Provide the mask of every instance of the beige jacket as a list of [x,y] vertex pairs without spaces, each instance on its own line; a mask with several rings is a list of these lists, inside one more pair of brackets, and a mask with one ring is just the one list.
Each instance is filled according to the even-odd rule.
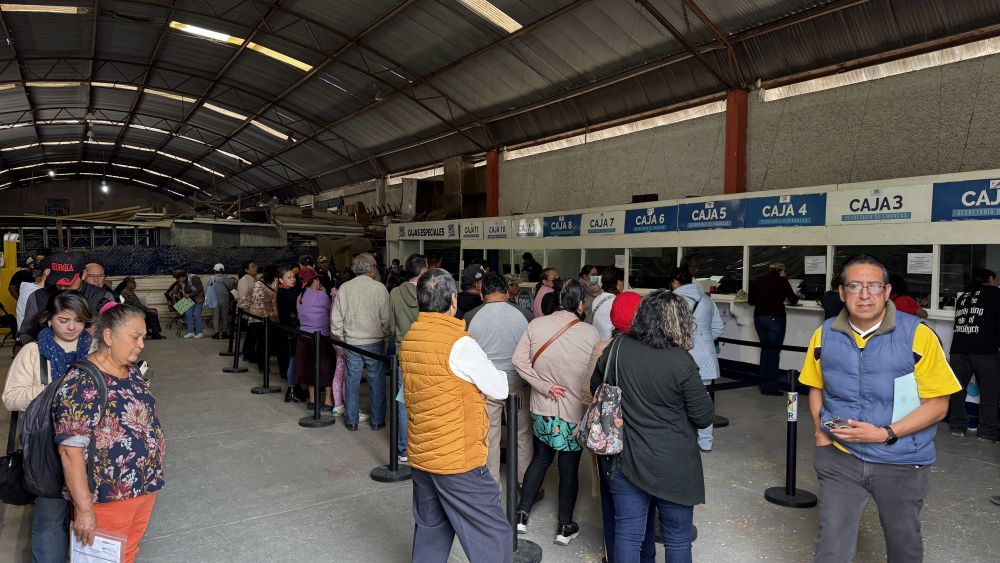
[[[585,407],[582,391],[585,380],[589,381],[591,374],[587,370],[594,347],[600,340],[597,330],[587,323],[579,322],[560,336],[539,356],[535,365],[531,366],[531,358],[552,336],[577,317],[568,311],[558,311],[550,315],[536,318],[530,322],[514,351],[513,362],[518,372],[531,386],[530,410],[532,414],[547,416],[558,416],[570,423],[577,424],[581,420]],[[558,399],[549,399],[548,392],[553,385],[560,385],[566,388],[566,395]]]
[[[3,405],[10,411],[25,411],[32,400],[43,392],[46,386],[41,383],[39,368],[39,350],[36,342],[30,342],[21,349],[10,365],[2,396]],[[66,344],[56,340],[68,353],[76,350],[76,343]],[[49,364],[49,382],[52,382],[51,364]]]
[[366,275],[360,275],[346,282],[340,287],[331,307],[330,325],[331,335],[351,345],[359,345],[372,344],[385,340],[393,335],[393,322],[388,290],[383,284]]

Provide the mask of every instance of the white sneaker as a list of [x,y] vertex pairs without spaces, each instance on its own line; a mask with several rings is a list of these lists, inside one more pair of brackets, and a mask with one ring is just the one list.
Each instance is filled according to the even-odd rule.
[[400,463],[404,463],[404,464],[408,463],[408,456],[404,454],[402,455],[398,455],[398,462]]
[[334,416],[341,417],[345,415],[345,409],[343,405],[339,405],[333,408],[331,415],[332,414]]
[[187,332],[183,337],[184,338],[191,338],[195,337],[195,334],[191,332]]
[[368,414],[364,412],[360,412],[359,415],[359,422],[363,422],[368,421],[370,417],[369,416]]
[[204,334],[202,333],[198,333],[194,335],[193,338],[203,338],[204,336]]

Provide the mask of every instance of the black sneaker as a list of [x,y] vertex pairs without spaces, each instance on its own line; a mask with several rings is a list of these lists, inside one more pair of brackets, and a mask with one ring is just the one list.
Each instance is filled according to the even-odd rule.
[[529,517],[528,512],[518,511],[516,517],[516,529],[518,534],[527,534],[527,528]]
[[579,533],[579,528],[578,524],[574,522],[560,525],[557,533],[555,537],[554,543],[565,546],[569,544],[574,539],[578,537]]

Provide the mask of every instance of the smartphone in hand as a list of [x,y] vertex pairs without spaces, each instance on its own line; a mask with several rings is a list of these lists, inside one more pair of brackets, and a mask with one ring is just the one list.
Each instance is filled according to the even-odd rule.
[[829,429],[845,429],[850,427],[846,421],[839,417],[834,417],[834,418],[824,421],[823,424],[825,426]]

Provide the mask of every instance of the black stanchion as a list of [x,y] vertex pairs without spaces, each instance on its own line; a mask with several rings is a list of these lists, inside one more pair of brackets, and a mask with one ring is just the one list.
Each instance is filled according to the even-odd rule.
[[[716,414],[713,424],[714,428],[722,428],[727,426],[731,423],[727,417]],[[709,391],[709,395],[714,405],[715,403],[715,391]]]
[[256,394],[261,394],[280,393],[282,388],[270,386],[269,382],[270,370],[270,319],[265,318],[263,321],[263,337],[264,341],[263,350],[263,378],[262,385],[251,388],[251,393]]
[[324,416],[321,412],[321,405],[320,394],[322,390],[320,386],[321,368],[321,342],[322,335],[318,332],[314,332],[311,337],[313,345],[314,367],[314,410],[313,415],[301,418],[298,423],[301,427],[313,428],[326,427],[334,425],[336,421],[335,416]]
[[796,488],[796,465],[798,393],[796,391],[796,370],[788,370],[787,406],[786,449],[786,474],[784,487],[773,487],[766,489],[764,496],[767,501],[781,506],[797,508],[808,508],[816,506],[818,501],[816,496],[809,492]]
[[240,325],[242,324],[242,318],[243,312],[238,307],[236,319],[237,324],[233,351],[233,363],[232,367],[223,368],[222,372],[231,373],[244,373],[249,370],[245,367],[240,367],[239,365],[241,337]]
[[516,529],[516,516],[518,500],[517,473],[517,413],[521,406],[521,397],[516,394],[509,394],[505,403],[506,431],[506,512],[512,529],[514,557],[514,563],[538,563],[542,561],[542,548],[537,544],[529,540],[519,538]]
[[397,447],[399,436],[399,414],[398,403],[395,398],[398,392],[398,359],[396,355],[392,355],[388,364],[390,371],[389,375],[390,389],[387,394],[389,398],[389,407],[388,411],[389,421],[389,465],[382,465],[375,468],[370,472],[371,479],[380,482],[396,482],[411,479],[411,473],[409,465],[399,465]]
[[[240,331],[239,321],[234,325],[232,313],[229,317],[230,329],[228,341],[228,346],[227,350],[219,353],[219,355],[227,357],[239,353],[239,351],[234,349],[234,335]],[[234,304],[234,309],[238,310],[238,308]],[[238,319],[238,313],[237,316],[237,321]]]

